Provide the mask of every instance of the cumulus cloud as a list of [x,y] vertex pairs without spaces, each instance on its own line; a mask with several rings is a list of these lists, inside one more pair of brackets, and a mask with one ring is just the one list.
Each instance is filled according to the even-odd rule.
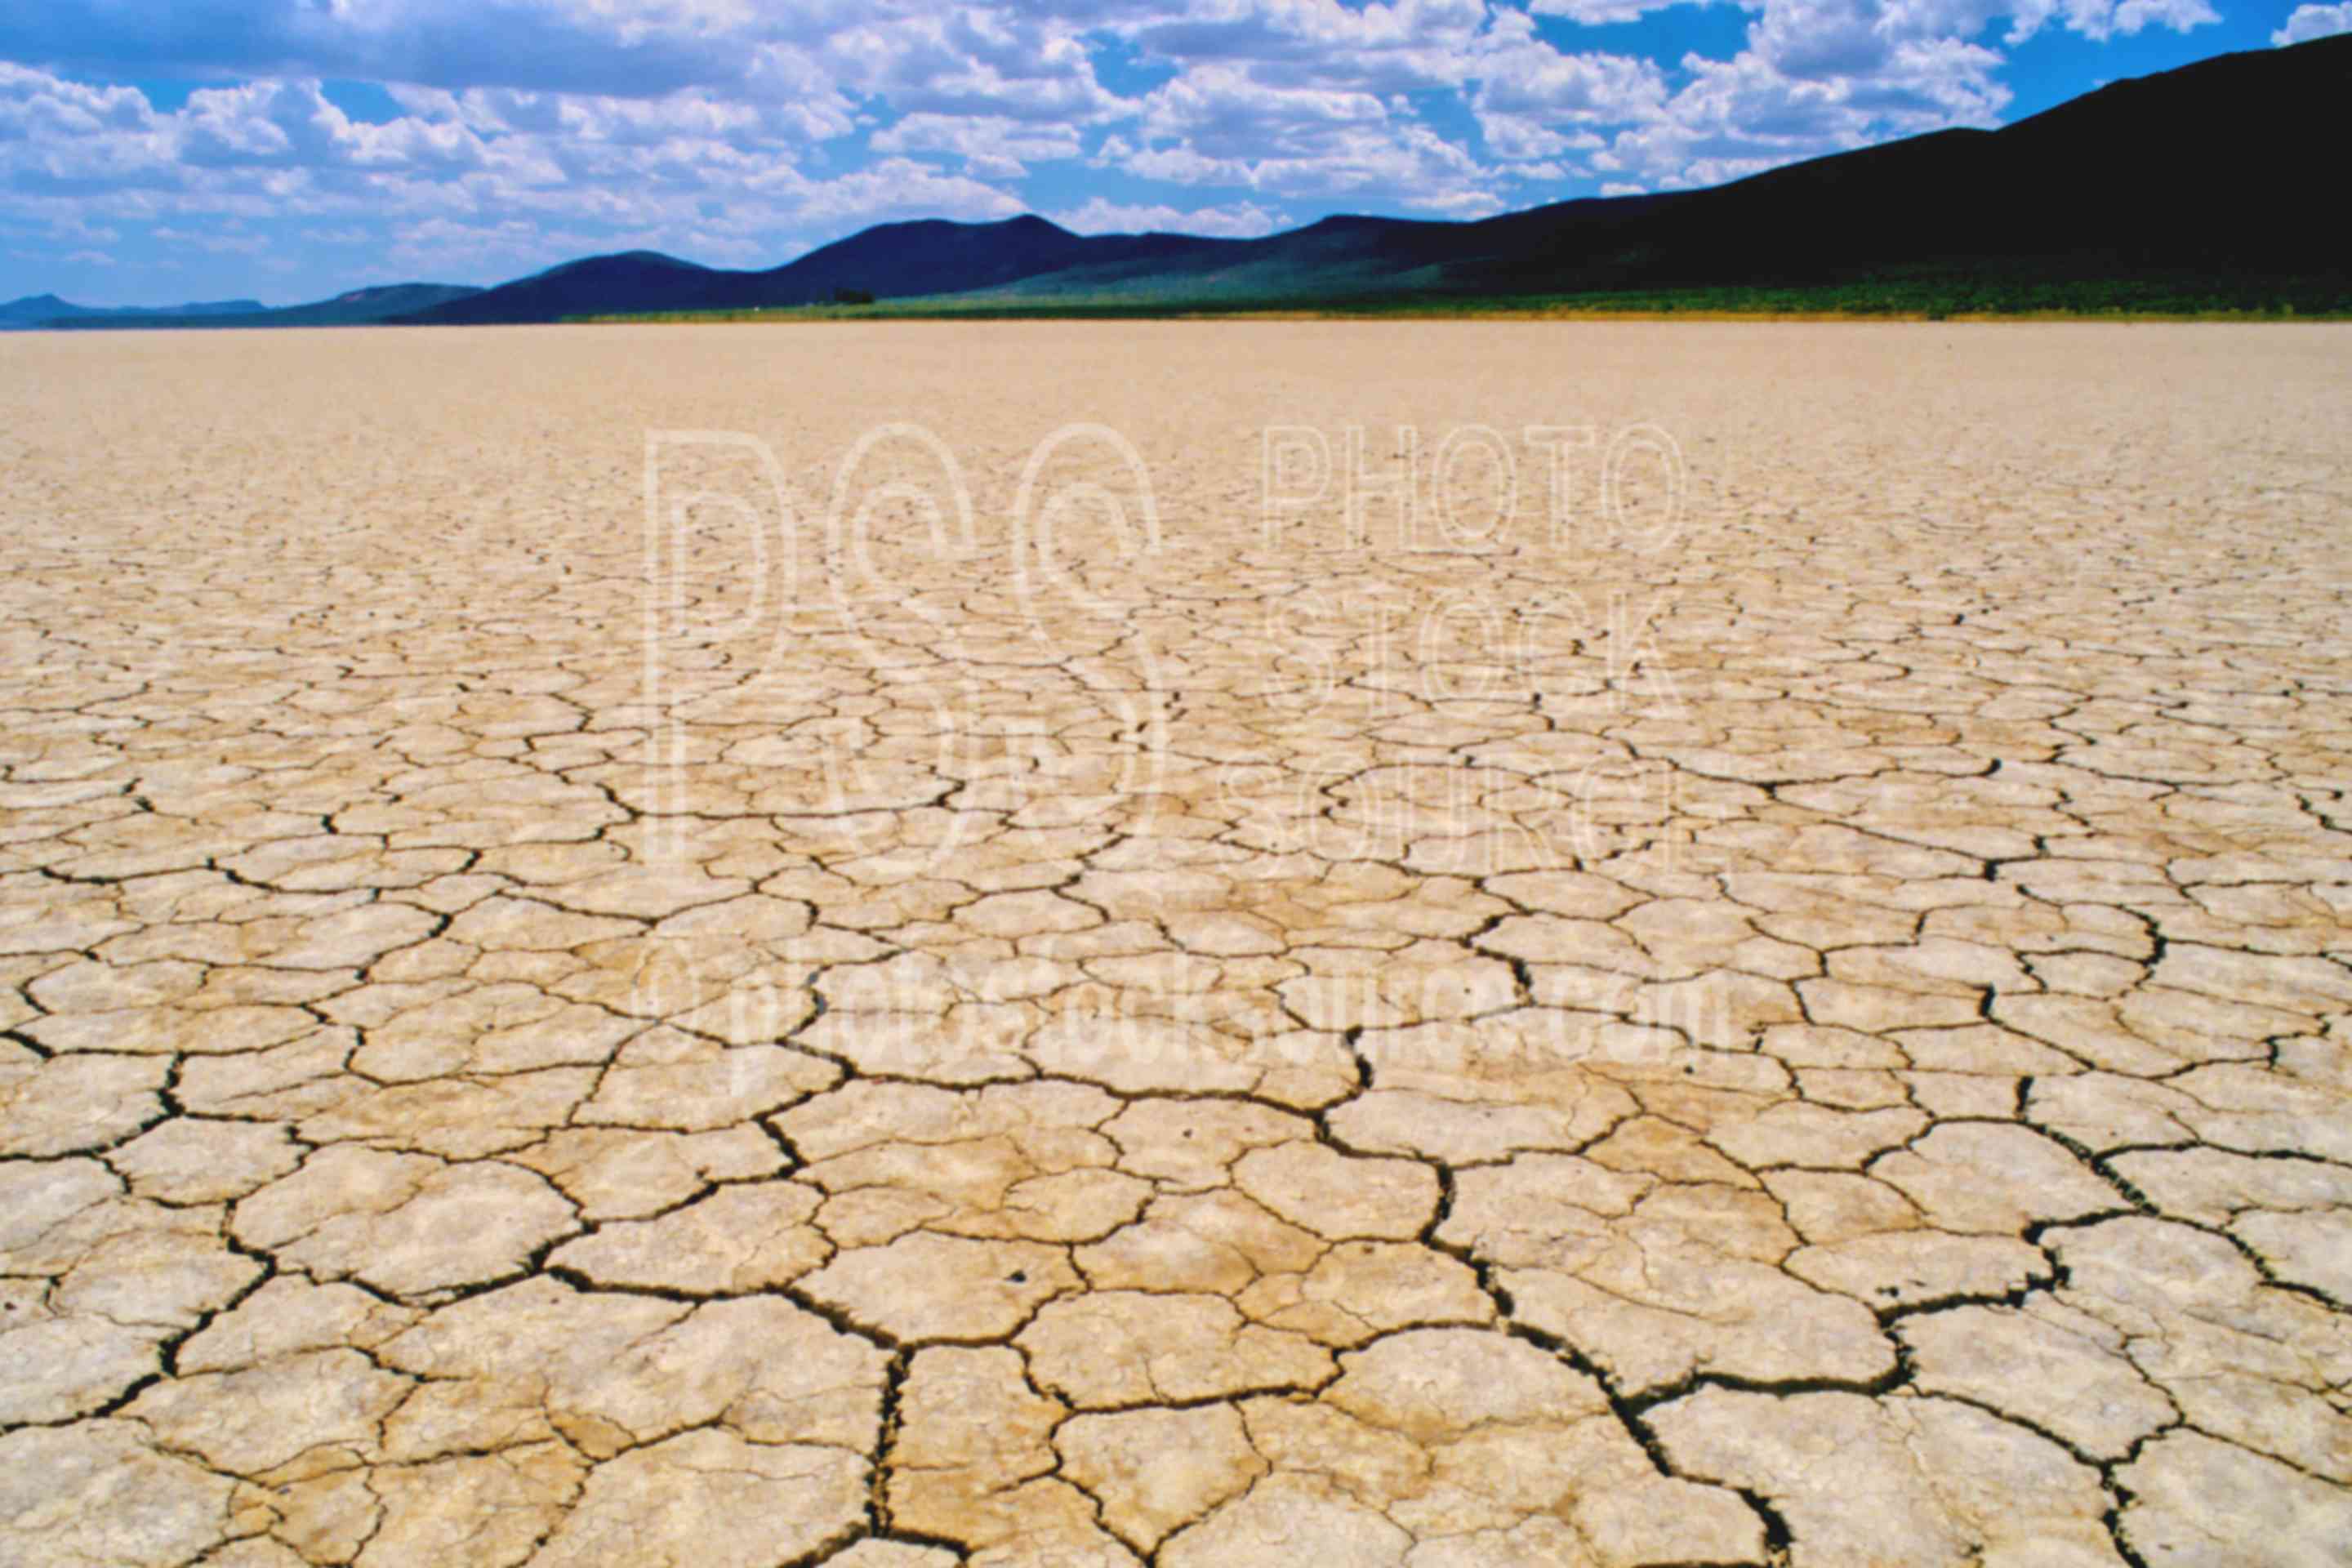
[[0,12],[0,57],[82,71],[167,77],[310,75],[457,87],[496,84],[571,91],[659,93],[740,77],[751,67],[733,36],[689,5],[633,3],[569,4],[562,0],[339,0],[330,6],[307,0],[181,0],[161,6],[140,0],[56,0]]
[[2204,0],[2016,0],[2015,23],[2009,35],[2011,43],[2021,42],[2055,17],[2066,28],[2098,42],[2116,36],[2130,37],[2157,25],[2180,32],[2220,21],[2219,14]]
[[1064,123],[1029,124],[1001,116],[959,117],[927,111],[909,115],[867,138],[867,146],[880,153],[947,153],[960,156],[968,171],[985,179],[1013,179],[1027,174],[1030,163],[1072,160],[1082,153],[1081,136],[1076,127]]
[[[1503,206],[1499,187],[1528,166],[1600,142],[1586,127],[1654,114],[1666,94],[1657,65],[1608,54],[1565,53],[1538,37],[1528,12],[1474,0],[1404,0],[1350,10],[1327,0],[1216,0],[1204,16],[1136,25],[1129,30],[1136,48],[1176,68],[1172,78],[1145,95],[1131,132],[1121,132],[1118,167],[1141,177],[1194,185],[1224,185],[1299,198],[1342,197],[1376,190],[1391,205],[1456,216],[1480,216]],[[1423,110],[1433,98],[1464,105],[1477,126],[1486,158]]]
[[161,113],[133,89],[95,89],[13,66],[0,76],[0,176],[26,209],[143,222],[158,244],[259,251],[265,241],[185,219],[300,217],[303,229],[368,224],[389,232],[396,254],[475,274],[507,258],[534,260],[636,244],[688,249],[710,260],[758,261],[786,246],[793,229],[824,237],[865,222],[918,215],[994,219],[1024,210],[1019,198],[990,181],[918,159],[880,153],[848,170],[803,168],[794,155],[810,150],[753,109],[688,95],[649,100],[531,95],[503,89],[409,92],[400,116],[379,123],[352,120],[312,79],[265,81],[194,91],[180,110]]
[[1247,202],[1183,210],[1169,205],[1116,203],[1097,195],[1076,207],[1046,215],[1064,227],[1081,234],[1171,232],[1210,237],[1249,238],[1268,235],[1283,225],[1280,213]]
[[1333,0],[1202,0],[1199,5],[1170,8],[1174,14],[1111,22],[1144,55],[1184,66],[1234,66],[1265,85],[1342,89],[1383,95],[1460,82],[1466,59],[1498,21],[1526,25],[1525,13],[1475,0],[1396,0],[1350,8]]
[[2273,46],[2282,47],[2322,37],[2352,32],[2352,0],[2343,4],[2307,4],[2299,5],[2289,16],[2284,26],[2271,34]]
[[1467,149],[1412,114],[1359,87],[1268,80],[1238,62],[1220,61],[1192,68],[1147,95],[1117,166],[1139,177],[1190,186],[1225,186],[1278,197],[1378,199],[1438,212],[1480,215],[1500,209],[1496,171],[1481,164]]
[[1667,9],[1688,0],[1530,0],[1529,9],[1534,15],[1553,16],[1581,25],[1595,26],[1635,21],[1648,12]]
[[1097,79],[1091,52],[1070,23],[1031,15],[1027,5],[897,9],[885,5],[857,25],[828,30],[815,52],[818,61],[855,90],[884,98],[900,112],[1006,116],[1027,121],[1088,123],[1122,117],[1130,107]]
[[1469,101],[1485,142],[1502,159],[1543,159],[1601,144],[1587,127],[1598,123],[1619,123],[1653,119],[1663,110],[1667,96],[1664,75],[1657,63],[1606,54],[1565,55],[1531,39],[1519,39],[1487,50],[1479,60],[1479,78]]
[[1631,120],[1655,111],[1666,95],[1662,68],[1654,61],[1602,53],[1562,54],[1543,44],[1521,38],[1481,52],[1475,60],[1476,102],[1480,108],[1539,114],[1555,121]]

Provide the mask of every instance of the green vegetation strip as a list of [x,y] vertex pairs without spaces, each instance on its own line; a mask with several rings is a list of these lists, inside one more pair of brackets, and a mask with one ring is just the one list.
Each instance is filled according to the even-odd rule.
[[1250,318],[1300,319],[1349,318],[1938,320],[2352,321],[2352,283],[2328,279],[2241,282],[2215,279],[2032,282],[1874,279],[1842,284],[1691,288],[1491,296],[1452,294],[1255,300],[978,294],[762,309],[572,317],[591,322],[791,322],[884,320]]

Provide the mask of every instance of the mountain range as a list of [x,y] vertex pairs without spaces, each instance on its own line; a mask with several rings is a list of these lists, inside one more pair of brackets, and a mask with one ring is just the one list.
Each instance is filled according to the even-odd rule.
[[242,315],[264,311],[262,302],[253,300],[188,303],[166,307],[87,307],[65,300],[53,294],[44,294],[0,303],[0,327],[38,326],[75,320],[136,320],[142,323],[158,317],[194,318]]
[[255,300],[169,307],[99,310],[69,304],[51,294],[0,304],[0,326],[33,326],[71,330],[362,325],[404,317],[485,292],[476,286],[427,283],[407,283],[359,288],[322,301],[272,309]]
[[404,284],[273,311],[194,305],[166,311],[26,313],[49,297],[0,307],[0,321],[68,327],[545,322],[576,316],[782,308],[867,296],[887,300],[954,296],[968,303],[1126,302],[1148,307],[1407,297],[1465,300],[1611,290],[1826,284],[1883,275],[2109,279],[2165,276],[2236,279],[2343,279],[2351,269],[2324,216],[2341,203],[2324,195],[2345,100],[2352,96],[2352,35],[2221,57],[2157,75],[2117,82],[1999,130],[1952,129],[1800,163],[1710,189],[1565,202],[1467,223],[1343,216],[1255,240],[1162,234],[1078,236],[1034,215],[980,225],[933,220],[878,225],[769,270],[720,270],[646,250],[585,258],[487,289]]

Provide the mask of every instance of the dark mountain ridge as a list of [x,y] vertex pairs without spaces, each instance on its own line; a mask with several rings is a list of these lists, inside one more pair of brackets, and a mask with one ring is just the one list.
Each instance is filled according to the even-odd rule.
[[2108,277],[2163,270],[2271,276],[2341,273],[2347,268],[2310,163],[2337,137],[2341,104],[2352,91],[2352,35],[2279,49],[2221,57],[2162,75],[2116,83],[2000,130],[1951,129],[1781,167],[1710,189],[1560,203],[1461,225],[1371,218],[1333,219],[1139,278],[1035,276],[1002,293],[1033,299],[1115,283],[1166,295],[1401,292],[1514,294],[1659,286],[1826,282],[1887,268],[2028,271],[2049,277]]
[[441,324],[548,321],[572,315],[677,310],[759,309],[827,302],[843,289],[891,298],[965,292],[1088,264],[1143,260],[1164,263],[1233,243],[1176,235],[1079,237],[1037,216],[1024,216],[978,225],[932,218],[876,226],[774,268],[756,272],[709,268],[655,252],[629,252],[579,259],[422,313],[417,319]]

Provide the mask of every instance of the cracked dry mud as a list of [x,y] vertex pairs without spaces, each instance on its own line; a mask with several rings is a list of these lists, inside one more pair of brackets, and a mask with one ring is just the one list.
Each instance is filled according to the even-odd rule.
[[[0,1563],[32,1565],[588,1564],[1422,1568],[2341,1563],[2352,1514],[2352,370],[2341,329],[1202,324],[26,336],[0,351],[0,496],[8,526],[0,800]],[[1517,449],[1518,515],[1492,523],[1493,447],[1458,443],[1414,535],[1376,498],[1353,539],[1336,496],[1263,525],[1260,429],[1356,425],[1374,478],[1475,424]],[[776,452],[797,552],[745,447],[665,449],[647,551],[647,430],[742,431]],[[1624,464],[1612,529],[1595,465],[1636,421],[1680,444],[1678,517],[1654,452]],[[1131,440],[1158,514],[1099,431],[1029,459],[1066,420]],[[1594,448],[1524,447],[1535,425],[1592,426]],[[1580,490],[1557,527],[1544,482],[1557,450]],[[943,453],[976,502],[962,533]]]

